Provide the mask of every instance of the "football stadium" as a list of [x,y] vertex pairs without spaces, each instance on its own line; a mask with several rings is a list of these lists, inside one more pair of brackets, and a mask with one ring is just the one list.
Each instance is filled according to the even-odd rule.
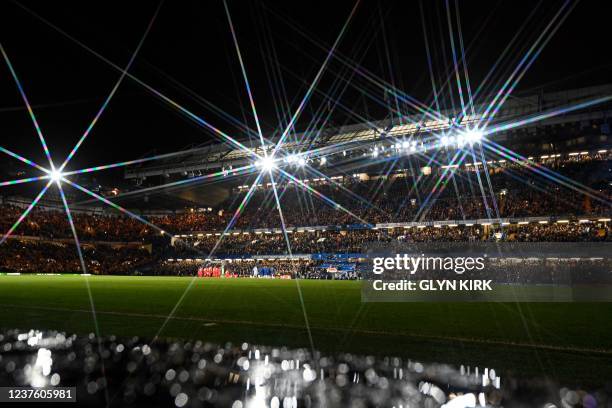
[[216,2],[74,3],[7,2],[0,5],[0,79],[0,404],[105,407],[612,407],[612,68],[607,18],[599,3],[573,1],[483,3],[457,0],[391,2],[363,0],[322,3],[220,0]]

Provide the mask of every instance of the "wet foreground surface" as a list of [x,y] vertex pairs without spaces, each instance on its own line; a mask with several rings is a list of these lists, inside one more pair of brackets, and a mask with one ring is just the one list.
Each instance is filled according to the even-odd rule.
[[456,366],[391,357],[372,357],[345,353],[328,355],[310,350],[260,346],[245,343],[220,345],[197,341],[193,342],[110,337],[80,336],[51,331],[30,331],[6,330],[0,336],[0,385],[34,387],[76,387],[77,406],[152,406],[201,407],[216,406],[240,408],[245,407],[432,407],[516,406],[603,407],[612,405],[610,385],[591,389],[569,388],[548,379],[519,378],[496,371],[494,367],[475,367],[467,364]]

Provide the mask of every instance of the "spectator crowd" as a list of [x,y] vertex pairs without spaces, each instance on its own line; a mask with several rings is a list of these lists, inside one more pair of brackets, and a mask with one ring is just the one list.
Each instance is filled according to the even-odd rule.
[[[467,226],[434,226],[405,228],[345,230],[311,231],[295,232],[287,235],[292,254],[333,253],[363,253],[374,243],[410,242],[421,243],[446,242],[472,242],[479,241],[502,242],[599,242],[612,241],[612,234],[607,222],[581,223],[568,223],[543,224],[537,223],[499,227],[477,225]],[[176,242],[171,253],[171,257],[207,257],[213,253],[218,256],[263,255],[271,254],[278,255],[289,255],[286,237],[283,233],[267,234],[243,233],[236,235],[228,234],[222,237],[216,235],[188,238]]]
[[77,250],[75,245],[60,242],[36,241],[29,241],[10,239],[0,246],[0,271],[12,273],[40,273],[51,274],[68,273],[113,274],[131,274],[138,273],[138,268],[152,262],[153,258],[147,250],[142,248],[124,246],[117,248],[106,245],[98,245],[94,246],[86,245],[82,247],[86,271],[82,270]]
[[[235,189],[233,194],[217,208],[203,212],[192,209],[171,214],[144,216],[160,230],[122,214],[73,211],[75,228],[83,247],[88,272],[99,274],[112,273],[132,273],[140,267],[158,263],[154,273],[179,275],[192,273],[177,265],[160,267],[166,258],[223,256],[289,255],[287,240],[293,254],[334,253],[362,253],[373,243],[478,241],[551,242],[611,241],[609,218],[612,214],[612,194],[609,159],[582,162],[562,162],[554,169],[559,180],[573,180],[558,183],[539,177],[519,166],[498,166],[486,172],[462,167],[454,172],[437,171],[429,176],[396,173],[388,176],[357,177],[347,176],[338,182],[310,180],[312,187],[328,199],[324,200],[305,192],[295,184],[279,182],[278,187],[284,222],[293,231],[289,234],[253,231],[258,228],[281,228],[281,221],[272,190],[264,184],[257,188],[232,228],[242,231],[220,236],[240,205],[246,193],[245,189]],[[74,236],[65,214],[59,207],[55,209],[34,209],[12,234],[14,238],[0,245],[0,271],[23,271],[47,273],[80,271],[81,267],[75,246],[65,242]],[[419,221],[433,224],[438,221],[536,217],[564,218],[564,223],[555,222],[502,225],[433,225],[417,228],[371,228],[377,224]],[[8,231],[25,209],[6,203],[0,206],[0,230]],[[134,248],[135,243],[152,246],[152,252]],[[297,229],[297,227],[326,226],[326,230]],[[169,235],[181,235],[180,239],[171,242]],[[586,216],[591,222],[578,222]]]
[[[575,182],[554,183],[519,168],[504,168],[488,173],[462,170],[455,173],[453,177],[432,176],[417,178],[399,175],[366,180],[349,177],[339,183],[313,184],[313,188],[328,198],[322,200],[306,193],[294,184],[279,184],[279,194],[285,225],[289,227],[386,223],[396,222],[458,220],[547,216],[571,217],[606,216],[612,215],[612,190],[608,160],[584,163],[568,163],[556,170],[559,178],[568,177]],[[146,241],[160,232],[125,215],[75,212],[74,217],[77,233],[82,240],[99,241]],[[215,210],[210,212],[188,211],[146,217],[151,223],[172,234],[225,230],[247,192],[238,190]],[[238,229],[280,227],[281,220],[272,191],[263,184],[253,195],[233,226]],[[34,209],[17,229],[15,234],[53,238],[70,238],[73,234],[62,210],[44,210]],[[3,204],[0,213],[0,230],[7,231],[25,209]]]

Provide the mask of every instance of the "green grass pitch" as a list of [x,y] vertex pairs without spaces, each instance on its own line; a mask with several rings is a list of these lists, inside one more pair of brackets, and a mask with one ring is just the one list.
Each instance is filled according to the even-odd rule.
[[[571,382],[577,381],[595,383],[612,378],[612,303],[361,303],[361,282],[300,280],[299,283],[315,349],[330,352],[351,352],[382,355],[395,355],[428,361],[486,366],[519,372],[523,375],[545,375]],[[89,285],[96,312],[97,323],[102,334],[154,337],[184,293],[184,298],[160,333],[160,337],[198,339],[217,343],[242,342],[293,347],[311,347],[295,280],[236,279],[196,279],[186,292],[193,279],[176,277],[38,276],[0,276],[0,326],[4,328],[55,329],[79,333],[93,333],[95,328],[88,290]]]

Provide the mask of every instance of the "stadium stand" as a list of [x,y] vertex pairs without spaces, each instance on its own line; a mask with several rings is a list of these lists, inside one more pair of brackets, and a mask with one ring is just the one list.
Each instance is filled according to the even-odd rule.
[[[368,172],[300,180],[327,198],[323,201],[306,193],[292,180],[279,180],[277,184],[287,237],[283,234],[282,225],[270,183],[258,184],[236,223],[223,233],[245,197],[250,185],[230,185],[230,196],[212,209],[185,208],[169,213],[139,212],[159,230],[122,214],[84,209],[73,213],[77,233],[85,249],[88,273],[100,274],[195,275],[202,264],[185,266],[167,259],[251,258],[255,257],[301,255],[314,257],[318,254],[362,254],[371,243],[417,242],[591,242],[612,240],[610,221],[612,213],[611,149],[595,148],[583,151],[530,156],[521,161],[501,159],[489,160],[485,171],[480,161],[472,160],[453,166],[431,161],[419,169],[397,167],[391,172],[384,172],[384,167],[372,168]],[[5,246],[0,246],[0,267],[4,272],[43,273],[78,272],[80,268],[71,230],[61,206],[48,205],[35,208]],[[271,275],[328,278],[314,264],[288,265],[275,261]],[[27,202],[4,198],[0,207],[0,228],[6,232],[22,212]],[[227,271],[228,276],[243,276],[254,274],[235,263]],[[559,182],[550,182],[551,175]]]

